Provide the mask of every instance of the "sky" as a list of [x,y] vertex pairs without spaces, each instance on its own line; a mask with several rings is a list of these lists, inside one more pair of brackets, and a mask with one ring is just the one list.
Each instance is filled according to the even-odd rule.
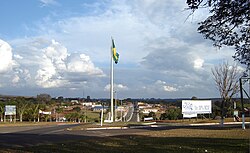
[[191,15],[184,0],[107,0],[76,0],[72,1],[66,0],[9,0],[1,2],[0,9],[0,94],[12,95],[35,96],[44,92],[54,97],[74,97],[109,98],[110,78],[110,58],[111,36],[114,39],[117,51],[120,56],[118,64],[114,64],[114,88],[116,98],[190,98],[194,96],[200,98],[219,97],[219,93],[215,85],[211,71],[213,67],[227,61],[234,65],[233,57],[235,51],[231,48],[216,49],[209,40],[205,40],[197,31],[198,23],[203,20],[209,15],[207,9],[200,9]]

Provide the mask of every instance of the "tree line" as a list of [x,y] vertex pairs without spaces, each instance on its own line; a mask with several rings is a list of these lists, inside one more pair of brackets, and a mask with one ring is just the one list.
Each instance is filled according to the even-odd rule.
[[[4,120],[5,110],[5,106],[8,105],[15,105],[16,107],[16,116],[17,120],[21,122],[26,121],[31,121],[35,122],[44,121],[59,121],[59,119],[64,117],[66,121],[79,122],[81,122],[87,118],[87,117],[82,109],[78,106],[72,107],[74,108],[66,113],[64,109],[65,107],[74,105],[69,102],[59,102],[55,100],[52,99],[48,100],[37,98],[12,97],[0,102],[0,121],[3,122]],[[65,115],[61,116],[59,115],[63,113],[65,113]],[[49,113],[41,113],[43,112],[51,112]]]

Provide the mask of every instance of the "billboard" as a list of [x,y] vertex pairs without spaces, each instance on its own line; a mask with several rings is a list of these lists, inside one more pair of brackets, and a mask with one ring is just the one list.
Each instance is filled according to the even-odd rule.
[[182,100],[182,114],[203,114],[212,113],[212,104],[211,100]]
[[16,106],[14,105],[6,105],[5,108],[5,115],[16,115]]

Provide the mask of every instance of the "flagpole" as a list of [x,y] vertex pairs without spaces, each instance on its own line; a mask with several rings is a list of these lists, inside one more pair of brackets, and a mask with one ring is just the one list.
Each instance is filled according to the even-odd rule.
[[114,95],[113,91],[114,77],[114,67],[113,69],[114,65],[113,56],[112,46],[111,48],[111,73],[110,88],[110,92],[111,106],[111,122],[115,121],[114,120],[114,114],[113,110],[114,110],[113,101],[114,97],[113,99],[114,96],[113,93]]

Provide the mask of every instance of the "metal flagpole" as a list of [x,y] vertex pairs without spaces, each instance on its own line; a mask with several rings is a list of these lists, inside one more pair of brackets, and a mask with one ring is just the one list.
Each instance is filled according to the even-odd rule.
[[114,81],[113,76],[114,78],[114,73],[113,66],[114,68],[113,63],[114,63],[113,60],[113,56],[112,45],[111,47],[111,74],[110,87],[110,91],[111,105],[111,122],[113,122],[114,115],[113,108],[114,110],[113,105],[113,101],[114,97],[113,99],[114,96],[113,93],[114,95],[113,91],[113,87]]

